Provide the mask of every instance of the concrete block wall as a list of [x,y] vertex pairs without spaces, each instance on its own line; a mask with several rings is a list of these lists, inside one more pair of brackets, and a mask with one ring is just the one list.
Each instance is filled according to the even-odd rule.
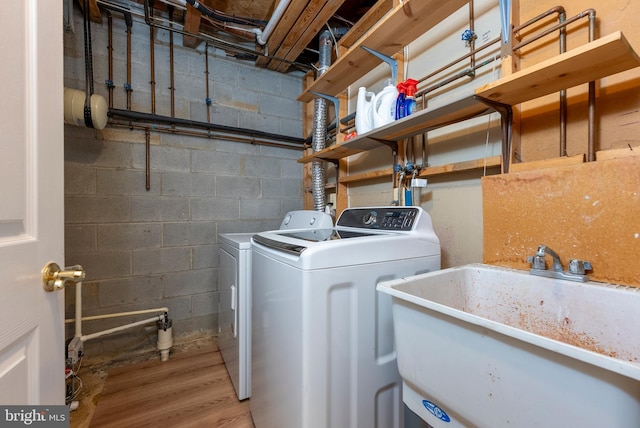
[[[101,131],[65,125],[65,248],[67,265],[81,264],[88,274],[83,286],[83,315],[88,316],[168,306],[175,336],[213,335],[217,332],[218,292],[218,234],[228,232],[252,232],[277,228],[286,211],[302,208],[302,166],[296,162],[302,153],[298,150],[186,135],[150,132],[150,190],[145,189],[145,131],[109,126]],[[253,67],[253,63],[232,59],[212,50],[209,55],[209,82],[212,102],[210,122],[285,135],[302,137],[301,107],[295,99],[301,90],[301,75],[276,73]],[[206,122],[204,49],[183,49],[181,37],[177,34],[174,39],[176,117]],[[149,28],[141,18],[134,17],[133,36],[132,110],[150,113]],[[155,347],[155,326],[137,328],[86,342],[86,357],[115,355]],[[75,34],[65,34],[65,87],[85,89],[81,14],[76,10]],[[168,34],[156,30],[156,114],[170,116]],[[126,109],[126,94],[123,88],[126,77],[126,35],[124,22],[114,12],[114,108]],[[104,18],[104,25],[92,24],[95,92],[107,98],[106,80],[108,76],[107,26]],[[146,315],[88,322],[83,324],[83,333],[88,334],[151,316]],[[74,317],[75,293],[73,285],[66,290],[67,319]],[[66,331],[69,338],[74,334],[71,323]]]

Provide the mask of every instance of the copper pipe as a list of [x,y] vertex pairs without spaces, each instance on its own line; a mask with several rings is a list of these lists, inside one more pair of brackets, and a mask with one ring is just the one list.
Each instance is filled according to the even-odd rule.
[[475,55],[473,54],[475,46],[475,41],[476,35],[475,37],[474,22],[474,4],[473,0],[470,0],[468,4],[469,6],[469,28],[471,32],[471,36],[469,40],[470,56],[470,69],[474,71],[475,65]]
[[[169,48],[170,52],[170,95],[171,113],[171,117],[175,117],[175,99],[174,76],[174,35],[172,29],[169,33],[170,44]],[[169,18],[172,23],[173,21],[173,16],[174,8],[171,6],[169,6]],[[169,26],[173,29],[173,23]]]
[[207,116],[207,122],[210,123],[211,121],[211,105],[209,91],[209,71],[208,48],[208,43],[206,43],[205,46],[205,72],[206,90],[206,94]]
[[104,10],[105,14],[107,15],[108,25],[108,80],[107,84],[108,88],[108,104],[109,108],[113,108],[113,87],[114,89],[113,80],[113,22],[112,15],[109,10]]
[[[155,114],[156,110],[155,87],[156,82],[155,81],[155,38],[154,33],[155,29],[150,26],[150,35],[149,39],[150,47],[150,75],[151,95],[151,113]],[[153,18],[153,1],[151,1],[150,14],[151,18]]]
[[149,191],[151,186],[150,183],[150,131],[147,126],[145,129],[145,162],[146,174],[145,172],[146,180],[146,190]]
[[131,58],[132,48],[132,19],[127,19],[129,20],[125,20],[127,29],[127,83],[126,81],[125,86],[127,101],[127,109],[131,111],[132,105],[132,99],[131,95],[132,89],[131,85],[132,75],[132,62]]

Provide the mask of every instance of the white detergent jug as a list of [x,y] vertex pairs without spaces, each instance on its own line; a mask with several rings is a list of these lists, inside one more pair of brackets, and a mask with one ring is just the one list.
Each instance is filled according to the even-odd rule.
[[355,121],[356,131],[359,136],[372,130],[373,126],[372,119],[372,115],[373,99],[376,95],[372,92],[367,92],[365,87],[360,87],[358,90]]
[[398,95],[398,91],[395,85],[390,83],[380,91],[373,100],[372,115],[372,122],[373,128],[376,128],[385,125],[394,121],[395,117],[396,103]]

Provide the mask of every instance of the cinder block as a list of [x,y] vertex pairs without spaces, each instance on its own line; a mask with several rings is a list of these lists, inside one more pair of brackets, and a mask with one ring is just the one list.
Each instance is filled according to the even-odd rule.
[[280,131],[279,133],[283,135],[287,135],[292,137],[303,138],[302,120],[298,119],[291,118],[285,117],[278,117]]
[[168,273],[164,275],[164,297],[173,297],[189,295],[209,292],[217,290],[218,285],[217,280],[217,270],[213,269],[200,269],[177,273]]
[[273,134],[280,134],[280,126],[276,116],[266,114],[261,112],[261,113],[238,111],[239,125],[242,128],[256,130]]
[[192,315],[194,318],[197,317],[211,315],[219,312],[218,310],[219,296],[219,292],[210,292],[192,296]]
[[282,179],[282,190],[283,192],[282,197],[288,199],[294,199],[303,197],[302,188],[302,180],[298,179],[292,179]]
[[259,177],[281,177],[281,165],[278,159],[266,157],[254,157],[242,156],[242,168],[240,172],[242,176]]
[[284,214],[282,208],[282,201],[278,199],[243,199],[240,201],[241,205],[240,213],[242,219],[263,219],[261,218],[280,219]]
[[181,223],[165,223],[163,226],[163,247],[202,245],[211,244],[215,242],[216,234],[216,222],[183,222]]
[[189,217],[189,201],[187,198],[162,196],[135,196],[131,198],[131,217],[133,221],[166,221],[187,220]]
[[85,281],[89,282],[106,279],[127,277],[131,275],[131,253],[128,251],[119,251],[115,252],[77,253],[65,254],[65,264],[72,265],[78,264],[82,265],[86,273]]
[[216,183],[216,195],[222,197],[226,197],[230,196],[244,198],[255,198],[260,196],[261,188],[261,183],[259,178],[251,177],[232,177],[218,176]]
[[247,142],[230,141],[222,140],[216,140],[216,152],[222,152],[235,153],[241,155],[260,156],[261,152],[261,147],[265,147],[265,146],[254,144]]
[[[228,126],[234,127],[238,127],[240,122],[239,115],[239,111],[227,107],[213,104],[211,107],[211,123]],[[196,106],[192,105],[192,119],[197,120],[193,115],[193,109]]]
[[261,156],[267,156],[274,157],[280,159],[291,159],[297,161],[302,155],[302,144],[299,149],[295,148],[286,148],[263,145],[259,147]]
[[131,203],[129,197],[119,196],[107,196],[73,195],[69,195],[65,197],[65,224],[90,223],[100,223],[129,221],[131,218]]
[[209,221],[220,220],[237,219],[240,217],[239,199],[233,198],[192,198],[190,202],[191,216],[191,220],[196,221]]
[[97,193],[104,195],[141,195],[160,194],[160,174],[156,172],[150,172],[150,189],[146,190],[146,175],[144,171],[101,169],[97,169]]
[[201,150],[197,151],[193,150],[192,161],[191,159],[192,164],[191,168],[193,172],[197,172],[214,173],[218,175],[238,175],[240,172],[240,158],[238,155],[234,154],[219,152],[212,152]]
[[284,199],[282,200],[283,208],[283,212],[287,212],[297,210],[301,210],[304,208],[302,199]]
[[261,93],[259,96],[259,101],[260,113],[265,115],[272,116],[301,119],[302,112],[301,103],[291,99],[276,95]]
[[190,268],[190,249],[183,247],[177,247],[175,248],[165,248],[144,250],[132,252],[133,266],[133,275],[141,275],[170,272],[185,271]]
[[289,178],[293,180],[302,180],[303,165],[294,160],[286,159],[280,160],[281,168],[281,178]]
[[217,179],[215,175],[201,174],[191,173],[191,195],[194,196],[212,197],[216,195],[215,191],[216,187],[216,181]]
[[97,230],[98,240],[98,251],[125,250],[134,250],[142,248],[149,248],[160,247],[162,242],[162,233],[160,224],[146,223],[123,223],[119,224],[109,224],[99,225]]
[[[190,150],[172,147],[156,146],[152,145],[150,149],[150,165],[152,171],[189,171],[190,167]],[[145,169],[146,165],[146,150],[144,145],[135,145],[132,150],[133,156],[133,164],[134,168]]]
[[180,331],[179,325],[182,320],[191,320],[192,316],[192,302],[190,296],[179,296],[181,297],[165,298],[156,302],[155,303],[159,306],[163,306],[169,308],[169,317],[172,321],[172,328],[174,336],[179,333],[185,330]]
[[191,173],[181,172],[165,172],[161,174],[161,191],[162,195],[177,196],[189,196],[191,193]]
[[92,167],[88,167],[71,164],[65,164],[64,169],[64,190],[65,194],[84,194],[84,195],[96,193],[96,169]]
[[125,143],[110,142],[98,140],[94,138],[89,139],[79,138],[65,138],[65,150],[64,155],[66,163],[86,164],[95,167],[115,167],[122,168],[131,167],[132,163],[131,144]]
[[77,226],[65,225],[65,254],[97,251],[97,233],[95,225]]
[[201,246],[191,247],[191,251],[192,269],[198,269],[215,268],[219,266],[219,255],[218,253],[219,249],[219,245],[205,245]]
[[[151,302],[162,298],[162,280],[160,276],[137,276],[122,279],[101,281],[99,289],[99,299],[101,308],[105,308],[127,304],[132,304],[137,303],[142,300],[146,302]],[[147,308],[152,308],[148,305]]]
[[279,178],[264,178],[261,180],[262,186],[261,197],[266,198],[281,198],[284,196],[283,185],[283,180]]
[[246,233],[259,232],[269,230],[274,230],[278,229],[284,216],[274,219],[249,219],[226,221],[221,221],[217,222],[218,230],[218,234],[227,233]]

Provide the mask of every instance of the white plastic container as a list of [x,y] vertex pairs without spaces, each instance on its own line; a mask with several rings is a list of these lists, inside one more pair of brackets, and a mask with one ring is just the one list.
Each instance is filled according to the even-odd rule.
[[377,94],[373,100],[372,113],[372,121],[374,129],[385,125],[395,121],[396,109],[396,103],[398,95],[398,91],[395,85],[390,83]]
[[376,95],[372,92],[368,92],[365,87],[360,87],[358,90],[355,123],[357,135],[361,135],[371,131],[373,127],[372,122],[372,112],[373,100]]
[[534,276],[525,271],[475,264],[380,283],[376,289],[391,295],[399,371],[403,379],[403,397],[405,404],[433,427],[594,427],[623,428],[640,427],[640,336],[636,331],[640,323],[640,289],[594,282],[580,283]]

